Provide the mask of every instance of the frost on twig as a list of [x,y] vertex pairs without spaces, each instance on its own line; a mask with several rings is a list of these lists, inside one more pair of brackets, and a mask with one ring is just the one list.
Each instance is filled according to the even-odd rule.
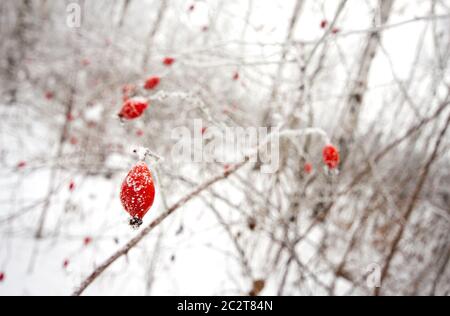
[[160,156],[153,152],[148,148],[140,146],[140,147],[133,149],[133,153],[135,153],[140,161],[143,161],[147,158],[149,158],[153,160],[151,161],[155,164],[163,163],[164,162],[164,158]]

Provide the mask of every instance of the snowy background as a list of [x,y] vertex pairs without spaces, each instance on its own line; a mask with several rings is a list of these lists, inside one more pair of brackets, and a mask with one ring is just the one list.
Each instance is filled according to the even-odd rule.
[[[259,163],[251,163],[204,191],[176,211],[132,249],[103,272],[83,293],[89,295],[360,295],[450,294],[450,133],[447,129],[450,110],[450,0],[326,0],[240,1],[179,0],[55,1],[22,0],[0,2],[0,295],[69,295],[96,267],[139,232],[132,230],[119,199],[120,185],[132,165],[137,161],[132,149],[143,145],[166,159],[151,168],[157,183],[157,199],[144,220],[144,227],[185,194],[228,167],[222,163],[194,163],[173,158],[173,129],[184,126],[192,130],[194,119],[202,119],[205,126],[258,127],[280,126],[282,130],[300,130],[311,127],[323,131],[341,153],[340,170],[327,170],[320,155],[324,144],[318,136],[294,137],[280,143],[280,168],[275,174],[262,174]],[[123,87],[130,84],[140,87],[150,75],[162,78],[158,88],[149,92],[139,88],[136,94],[152,100],[143,117],[123,123],[117,117],[123,102]],[[368,284],[367,276],[382,280],[381,294]],[[162,64],[165,57],[176,59],[172,66]],[[312,164],[313,172],[306,172],[304,164]],[[81,24],[76,25],[78,8]]]

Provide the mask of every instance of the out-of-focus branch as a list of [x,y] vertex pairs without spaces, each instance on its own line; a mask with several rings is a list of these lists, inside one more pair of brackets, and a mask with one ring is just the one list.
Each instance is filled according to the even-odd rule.
[[[347,110],[345,111],[342,123],[342,134],[339,138],[339,142],[341,150],[342,161],[345,162],[353,142],[358,125],[359,118],[368,84],[369,76],[372,64],[376,54],[379,42],[380,33],[375,31],[367,35],[366,44],[362,52],[356,76],[353,81],[353,85],[348,94],[347,106]],[[391,13],[394,2],[394,0],[380,0],[380,6],[379,10],[380,22],[382,25],[387,22]]]
[[[423,168],[418,182],[405,212],[403,216],[404,218],[405,224],[401,226],[393,241],[387,257],[385,261],[384,265],[382,269],[380,281],[381,285],[382,285],[388,275],[392,261],[392,260],[399,249],[399,245],[404,233],[412,213],[416,206],[418,200],[428,176],[431,167],[437,157],[443,140],[450,125],[450,116],[449,114],[444,127],[440,133],[434,145],[433,151]],[[381,294],[382,286],[375,289],[374,294],[377,296]]]

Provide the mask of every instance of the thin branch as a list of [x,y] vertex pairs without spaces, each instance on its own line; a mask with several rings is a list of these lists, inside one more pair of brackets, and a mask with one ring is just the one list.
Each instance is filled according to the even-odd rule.
[[[430,170],[433,163],[437,157],[442,142],[450,125],[450,114],[446,121],[445,125],[437,139],[432,153],[430,157],[423,168],[421,175],[407,208],[404,215],[405,225],[402,226],[395,237],[381,273],[380,281],[381,285],[388,275],[391,264],[393,259],[395,255],[399,249],[399,244],[404,234],[408,221],[410,218],[412,213],[415,208],[421,192],[426,181]],[[374,292],[376,296],[380,295],[381,291],[381,287],[377,287]]]

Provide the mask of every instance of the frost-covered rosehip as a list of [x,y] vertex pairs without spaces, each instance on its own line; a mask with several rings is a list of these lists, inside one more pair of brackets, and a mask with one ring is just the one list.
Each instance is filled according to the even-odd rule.
[[340,156],[338,151],[336,147],[330,144],[326,145],[323,149],[323,161],[328,167],[328,168],[332,169],[336,168],[339,164],[340,160]]
[[122,204],[124,208],[131,216],[130,225],[134,227],[139,227],[142,223],[143,218],[153,204],[155,196],[155,185],[150,171],[146,163],[142,161],[133,166],[124,180],[121,187],[120,198]]
[[147,79],[144,85],[144,89],[149,90],[151,90],[155,88],[159,85],[160,81],[160,78],[156,76],[155,76]]
[[148,103],[145,99],[141,98],[133,98],[125,101],[119,114],[117,115],[122,119],[131,120],[140,117],[147,108],[148,107]]

